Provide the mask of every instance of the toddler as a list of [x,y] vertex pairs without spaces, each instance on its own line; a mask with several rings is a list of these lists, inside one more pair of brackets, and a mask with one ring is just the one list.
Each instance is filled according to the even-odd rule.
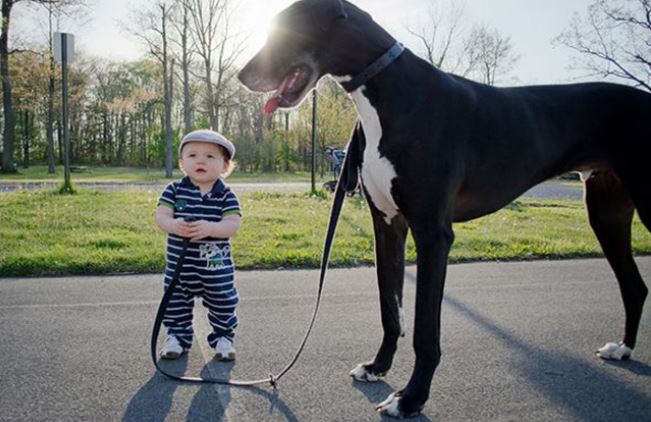
[[241,220],[241,211],[237,197],[222,181],[232,170],[235,151],[234,145],[219,133],[209,130],[197,130],[188,134],[182,139],[179,149],[179,166],[185,175],[181,180],[171,182],[165,189],[159,199],[156,214],[156,222],[159,228],[168,233],[164,287],[169,286],[181,251],[184,237],[190,239],[184,263],[180,272],[179,281],[167,308],[163,321],[167,335],[160,356],[165,359],[177,359],[192,346],[193,330],[192,326],[194,297],[201,296],[208,311],[208,318],[212,331],[208,337],[208,343],[216,352],[215,358],[219,360],[235,360],[234,331],[238,323],[236,308],[239,301],[234,282],[234,266],[231,256],[230,237],[237,233]]

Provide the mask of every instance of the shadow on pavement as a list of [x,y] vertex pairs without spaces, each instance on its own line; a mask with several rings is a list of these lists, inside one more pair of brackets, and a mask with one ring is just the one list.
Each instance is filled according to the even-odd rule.
[[352,380],[351,382],[351,386],[363,393],[371,404],[376,405],[380,403],[386,399],[394,390],[390,385],[385,382],[381,380],[373,383],[369,383]]
[[[385,400],[394,390],[389,384],[381,380],[373,383],[369,383],[352,380],[351,382],[351,386],[363,393],[371,404],[375,406]],[[429,418],[423,414],[421,414],[416,417],[408,420],[415,422],[432,422]],[[387,422],[392,421],[396,421],[396,419],[384,416],[378,415],[378,420]]]
[[[278,415],[282,415],[288,422],[299,422],[292,410],[280,398],[276,391],[270,392],[264,389],[256,387],[241,387],[207,383],[202,385],[193,397],[187,412],[186,420],[193,420],[220,421],[229,419],[225,414],[232,399],[231,388],[238,388],[259,396],[269,402],[269,407],[266,413],[270,420],[278,420]],[[159,373],[155,373],[151,378],[131,399],[122,418],[122,422],[158,421],[166,419],[173,405],[173,397],[178,387],[187,384],[180,381],[172,380]],[[201,377],[208,378],[229,379],[235,363],[209,362],[201,369]],[[172,374],[184,374],[188,366],[188,355],[186,354],[174,362],[166,361],[162,362],[162,366]],[[236,408],[236,413],[242,410]]]
[[[528,383],[552,402],[571,412],[579,420],[587,421],[604,420],[640,420],[640,415],[651,415],[651,403],[646,395],[599,369],[573,356],[561,352],[552,354],[517,338],[508,331],[449,295],[446,295],[444,301],[454,309],[474,322],[509,348],[519,353],[521,358],[511,362],[513,367]],[[633,371],[648,372],[648,366],[639,362],[618,362],[617,367],[626,368]],[[555,379],[546,375],[554,372]],[[562,377],[562,381],[557,378]]]
[[[151,378],[133,397],[130,401],[121,421],[126,422],[132,422],[149,420],[158,421],[165,419],[171,408],[174,393],[180,383],[171,381],[170,379],[160,373],[156,372]],[[169,369],[170,373],[179,374],[184,373],[188,365],[188,355],[186,353],[176,361],[161,363],[161,365]]]
[[604,364],[626,370],[640,376],[651,377],[651,366],[648,365],[642,362],[636,361],[634,359],[634,352],[633,354],[633,359],[621,361],[604,361]]

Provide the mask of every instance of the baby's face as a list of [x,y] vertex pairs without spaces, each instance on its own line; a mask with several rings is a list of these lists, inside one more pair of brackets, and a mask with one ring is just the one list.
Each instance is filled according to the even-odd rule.
[[225,159],[219,146],[211,143],[201,142],[190,142],[183,147],[180,163],[182,169],[187,176],[196,184],[214,183],[224,171]]

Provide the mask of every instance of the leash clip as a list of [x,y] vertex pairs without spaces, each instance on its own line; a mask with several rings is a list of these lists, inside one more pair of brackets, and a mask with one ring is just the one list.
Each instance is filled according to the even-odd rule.
[[277,380],[273,374],[271,372],[269,375],[269,382],[272,387],[274,391],[274,393],[277,389]]

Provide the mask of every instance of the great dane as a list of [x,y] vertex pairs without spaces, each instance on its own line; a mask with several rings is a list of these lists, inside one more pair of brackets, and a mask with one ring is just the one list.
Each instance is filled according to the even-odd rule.
[[648,291],[631,254],[631,224],[635,208],[647,229],[651,229],[651,172],[645,169],[651,159],[651,95],[630,87],[605,83],[495,88],[440,71],[402,47],[365,12],[345,0],[301,0],[279,13],[265,45],[238,74],[240,81],[253,92],[274,92],[265,107],[267,112],[298,105],[323,75],[330,75],[350,93],[362,122],[348,148],[359,157],[356,164],[371,210],[375,234],[376,260],[384,338],[374,359],[355,368],[350,374],[358,381],[375,381],[389,370],[402,332],[402,304],[405,240],[409,228],[413,235],[417,252],[417,283],[413,345],[416,357],[413,372],[405,388],[391,395],[377,407],[381,412],[398,418],[418,414],[428,398],[433,373],[440,360],[440,318],[448,254],[454,239],[452,223],[473,219],[499,210],[533,186],[549,178],[570,171],[581,171],[590,223],[619,282],[626,313],[623,341],[607,344],[597,352],[604,359],[629,358],[634,347],[643,306]]

